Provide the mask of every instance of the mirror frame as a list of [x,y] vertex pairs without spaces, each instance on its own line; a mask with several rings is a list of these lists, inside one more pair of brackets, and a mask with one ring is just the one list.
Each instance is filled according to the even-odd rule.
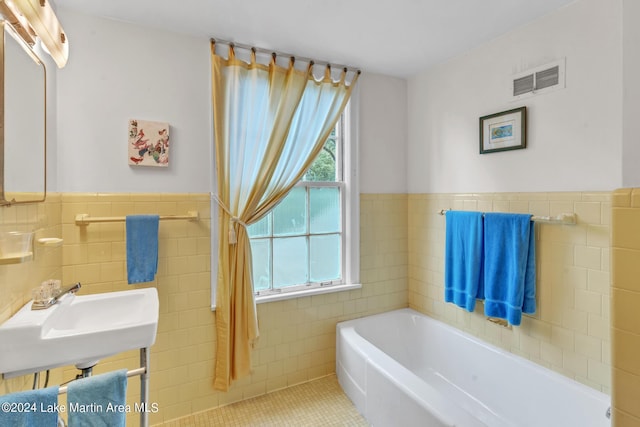
[[[0,70],[3,70],[0,74],[0,206],[5,206],[30,203],[44,202],[46,198],[47,186],[47,74],[45,65],[27,42],[20,36],[11,23],[3,19],[0,23]],[[33,59],[36,64],[41,66],[43,71],[44,88],[43,107],[44,111],[43,118],[44,133],[43,134],[43,168],[44,174],[42,198],[23,200],[7,200],[5,188],[5,80],[5,51],[6,35],[9,32],[26,53]]]

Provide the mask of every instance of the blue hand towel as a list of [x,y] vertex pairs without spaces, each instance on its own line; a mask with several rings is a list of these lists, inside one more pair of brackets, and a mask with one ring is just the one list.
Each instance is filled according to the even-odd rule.
[[483,252],[483,214],[479,212],[455,211],[446,211],[445,269],[445,301],[453,303],[471,312],[475,309],[476,298],[483,298],[482,256]]
[[0,411],[0,426],[25,427],[56,427],[58,418],[57,402],[58,396],[58,386],[15,393],[0,396],[0,404],[3,408]]
[[485,314],[489,316],[508,320],[513,325],[520,325],[522,313],[534,313],[536,308],[535,296],[536,276],[535,245],[534,222],[531,221],[531,214],[486,213],[484,220],[484,246],[485,250],[484,267],[485,302]]
[[73,381],[68,385],[67,398],[68,422],[69,427],[125,427],[126,421],[126,404],[127,370],[123,369],[116,371]]
[[159,215],[135,215],[126,217],[126,241],[127,263],[127,271],[128,283],[131,284],[153,281],[157,272],[158,260],[158,239]]

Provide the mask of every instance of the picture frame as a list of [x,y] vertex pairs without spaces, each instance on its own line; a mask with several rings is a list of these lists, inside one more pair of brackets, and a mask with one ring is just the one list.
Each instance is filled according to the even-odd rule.
[[169,167],[169,154],[170,144],[169,133],[170,127],[169,123],[135,119],[130,119],[128,127],[128,165],[134,166]]
[[479,142],[479,150],[480,154],[484,154],[502,151],[521,149],[526,148],[526,106],[521,107],[481,117],[479,118],[479,129],[480,133]]

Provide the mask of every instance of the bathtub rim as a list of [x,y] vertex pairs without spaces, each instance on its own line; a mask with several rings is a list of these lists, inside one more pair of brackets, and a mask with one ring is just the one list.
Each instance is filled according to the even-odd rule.
[[[506,357],[526,369],[532,369],[535,374],[543,376],[551,381],[558,381],[569,390],[579,396],[583,396],[587,399],[593,399],[602,402],[603,406],[607,406],[606,414],[602,414],[607,417],[610,424],[612,417],[605,415],[611,412],[611,396],[588,385],[545,366],[539,364],[518,354],[508,351],[443,321],[420,312],[410,307],[405,308],[396,309],[340,322],[336,325],[337,339],[339,339],[341,330],[347,328],[352,329],[352,333],[367,346],[379,352],[410,372],[409,370],[359,333],[356,328],[360,324],[371,318],[383,318],[400,314],[414,317],[423,318],[428,322],[432,322],[446,331],[480,346],[489,351],[495,353],[497,357]],[[356,348],[359,354],[366,358],[367,354],[364,349]],[[336,364],[340,361],[337,356]]]

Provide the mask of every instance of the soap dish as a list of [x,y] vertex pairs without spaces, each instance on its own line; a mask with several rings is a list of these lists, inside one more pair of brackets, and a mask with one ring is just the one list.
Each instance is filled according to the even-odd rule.
[[52,238],[41,238],[37,239],[38,244],[43,246],[50,247],[57,247],[62,246],[63,243],[63,239],[59,238],[55,238],[51,237]]

